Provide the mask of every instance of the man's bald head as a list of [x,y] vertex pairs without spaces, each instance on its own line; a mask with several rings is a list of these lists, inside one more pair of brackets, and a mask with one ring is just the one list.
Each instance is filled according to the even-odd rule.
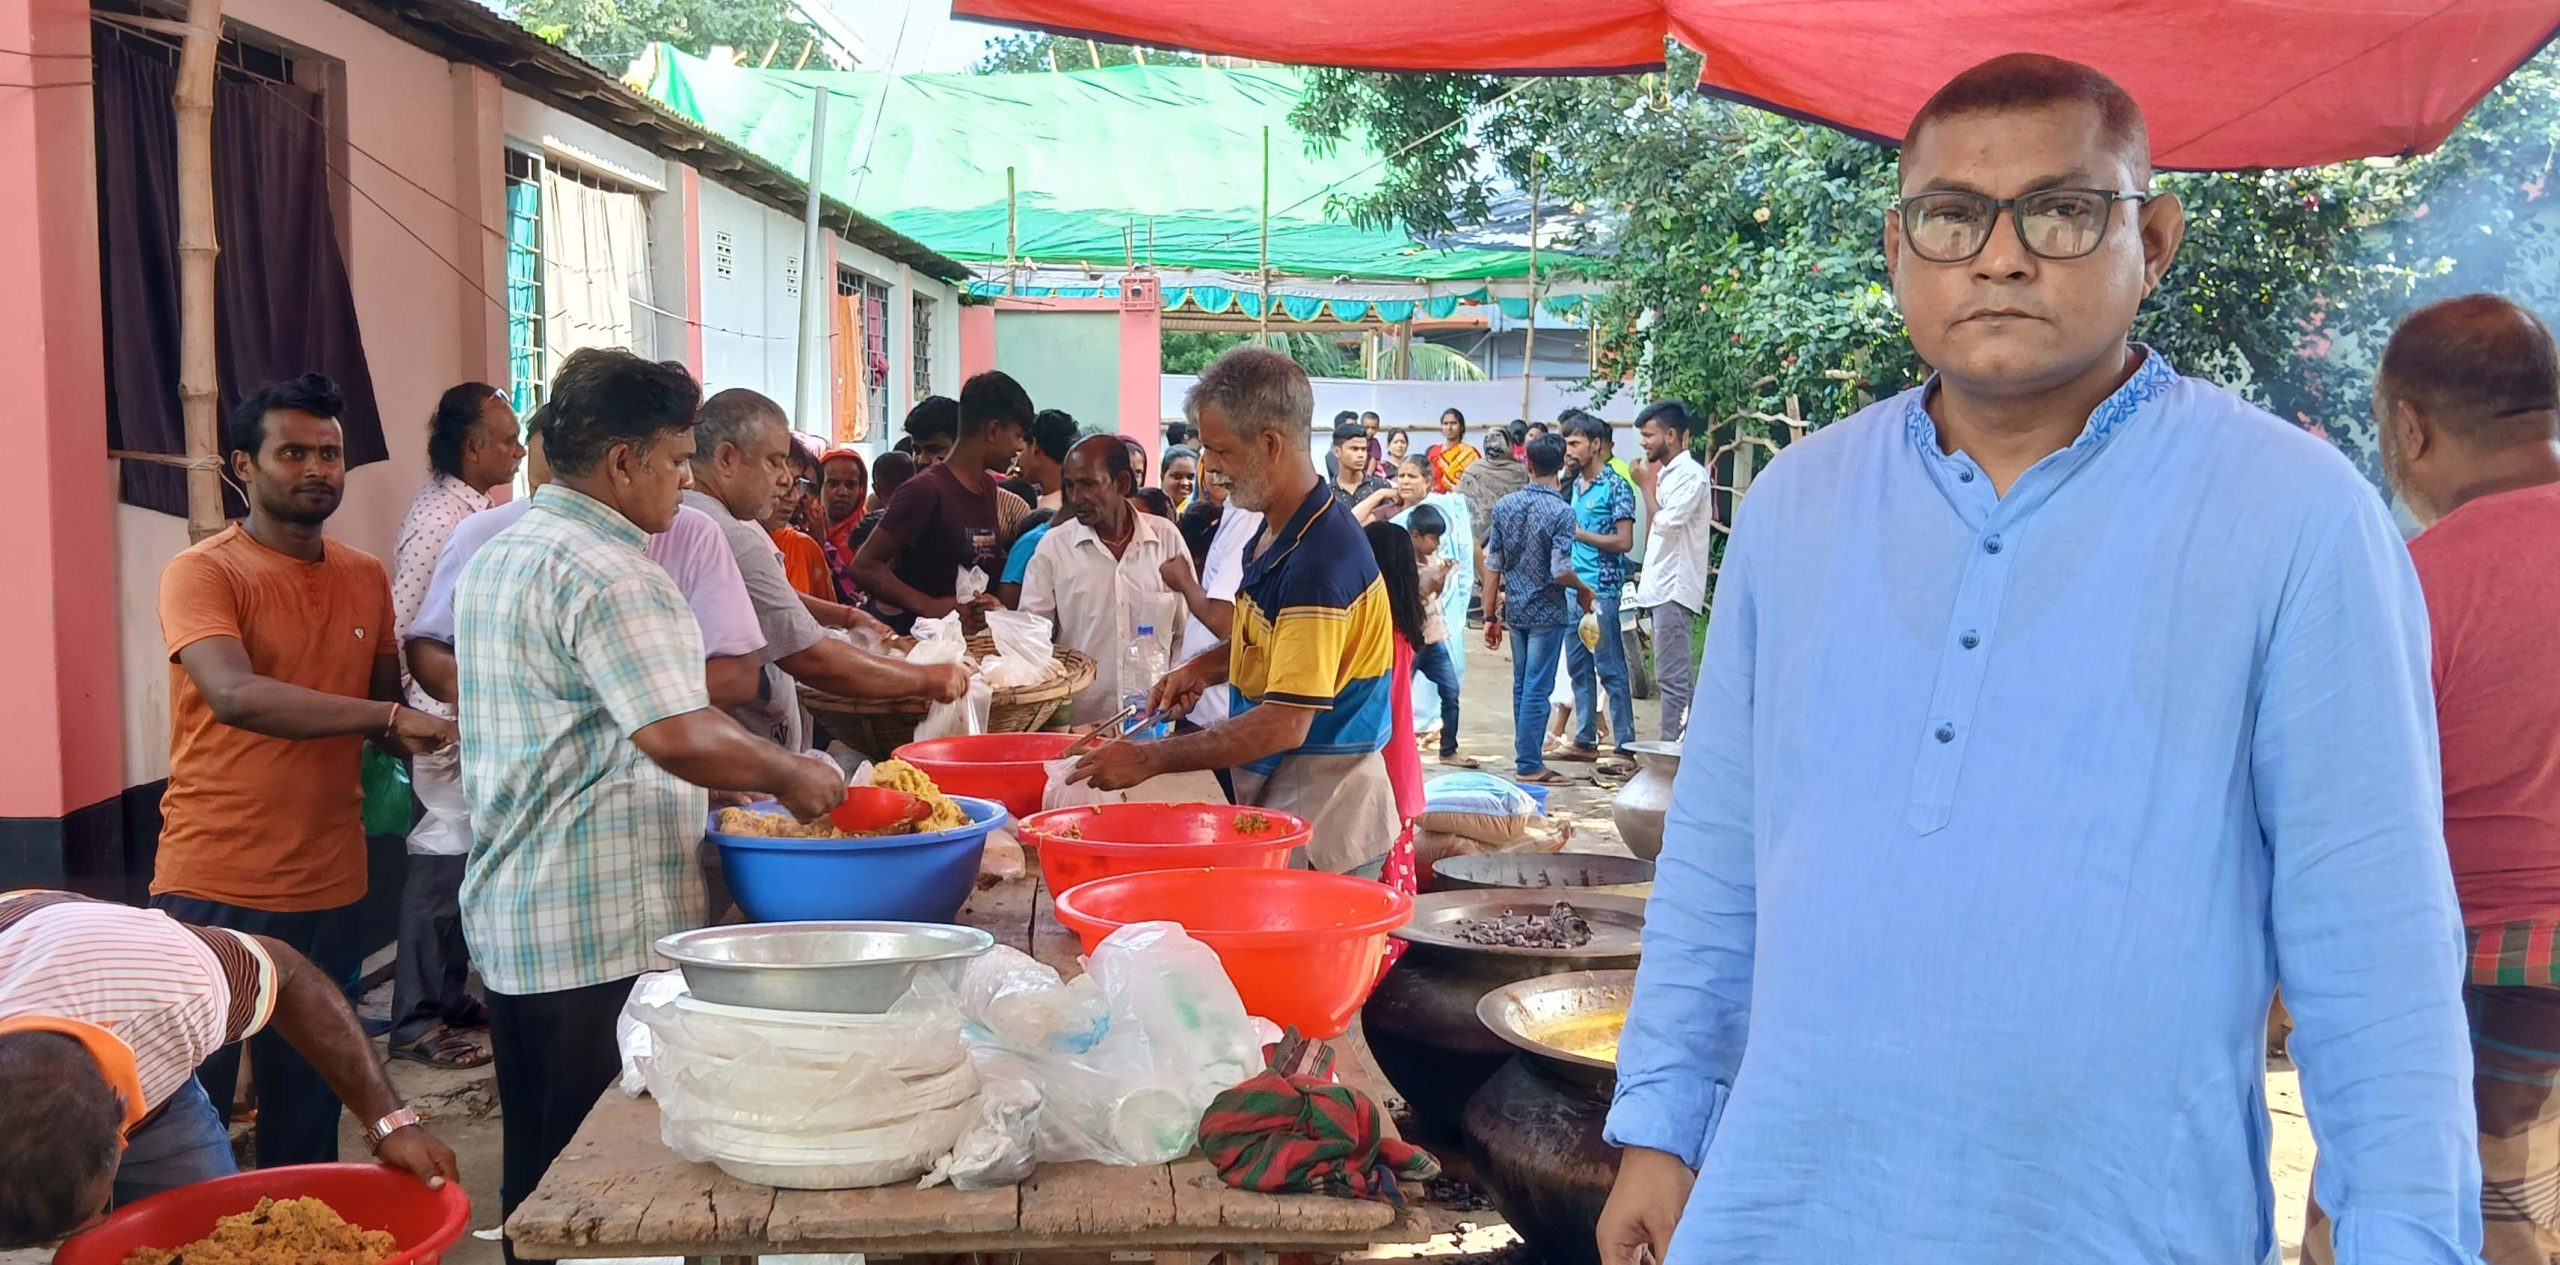
[[2459,441],[2484,447],[2553,441],[2555,420],[2560,417],[2560,358],[2549,330],[2533,313],[2500,296],[2483,293],[2440,301],[2413,311],[2397,326],[2381,358],[2376,392],[2387,400],[2412,402]]
[[1918,148],[1927,129],[1948,119],[1973,114],[2036,110],[2071,105],[2086,106],[2097,114],[2102,136],[2125,158],[2138,184],[2147,184],[2153,171],[2146,122],[2138,104],[2124,88],[2092,67],[2048,55],[2017,53],[1997,57],[1968,69],[1943,86],[1918,110],[1905,132],[1903,150],[1906,157]]

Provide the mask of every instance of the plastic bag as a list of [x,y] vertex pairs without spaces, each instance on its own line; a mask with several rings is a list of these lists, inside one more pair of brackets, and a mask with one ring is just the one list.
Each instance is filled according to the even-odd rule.
[[998,653],[986,661],[984,674],[995,688],[1013,688],[1037,684],[1051,673],[1056,659],[1053,622],[1042,615],[1005,610],[987,612],[987,626]]
[[1043,1103],[1038,1088],[1019,1080],[984,1080],[975,1116],[955,1146],[917,1183],[920,1189],[948,1182],[958,1189],[975,1190],[1014,1185],[1028,1178],[1034,1170],[1037,1123]]
[[959,568],[956,574],[953,598],[957,604],[964,607],[975,601],[986,592],[989,580],[981,568],[974,566]]
[[664,971],[645,974],[636,979],[624,1009],[616,1018],[616,1034],[623,1067],[616,1083],[626,1096],[636,1097],[646,1091],[644,1067],[655,1051],[654,1035],[635,1016],[632,1009],[635,1005],[654,1005],[669,1002],[687,990],[680,971]]
[[[1018,954],[984,968],[974,988],[963,982],[971,1056],[984,1083],[1018,1081],[1035,1087],[1041,1096],[1032,1156],[1041,1163],[1085,1160],[1135,1166],[1170,1162],[1196,1146],[1198,1122],[1211,1097],[1253,1075],[1262,1057],[1254,1026],[1213,951],[1168,922],[1131,924],[1115,932],[1087,959],[1087,975],[1070,985],[1035,963],[1025,970]],[[1097,1000],[1105,1026],[1096,1035],[1078,1021]]]
[[362,805],[361,813],[363,830],[368,836],[406,836],[416,818],[410,790],[411,780],[407,764],[395,757],[368,743],[363,748],[361,771]]
[[664,1143],[684,1159],[712,1163],[744,1182],[792,1188],[838,1189],[902,1182],[920,1176],[946,1155],[978,1116],[979,1076],[961,1041],[957,997],[938,976],[921,976],[910,992],[882,1016],[810,1014],[707,1005],[685,995],[651,1001],[636,994],[624,1013],[648,1033],[652,1050],[638,1064],[649,1091],[659,1102]]
[[[990,709],[992,688],[983,675],[973,674],[968,688],[958,700],[930,704],[914,735],[917,740],[985,733]],[[906,655],[910,663],[931,665],[967,661],[967,644],[958,613],[951,615],[917,621],[913,628],[918,642]]]
[[1088,782],[1069,783],[1068,777],[1081,760],[1081,755],[1045,762],[1047,781],[1044,791],[1042,806],[1044,810],[1121,803],[1126,801],[1126,791],[1106,791]]

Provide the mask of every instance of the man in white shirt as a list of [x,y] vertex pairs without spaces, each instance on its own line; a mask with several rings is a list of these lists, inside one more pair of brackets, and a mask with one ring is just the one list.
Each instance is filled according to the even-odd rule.
[[[471,1067],[487,1062],[487,1053],[458,1030],[486,1028],[486,1009],[466,991],[469,957],[461,932],[457,899],[471,838],[466,801],[460,789],[458,745],[412,757],[412,779],[424,813],[411,830],[398,933],[390,1039],[392,1055],[442,1067]],[[525,454],[516,413],[497,387],[471,381],[446,390],[430,420],[427,445],[432,475],[416,496],[395,539],[392,584],[396,636],[405,637],[427,594],[437,562],[454,530],[467,517],[490,507],[492,492],[511,483]],[[426,692],[403,670],[406,705],[449,721],[453,710]]]
[[1632,467],[1633,480],[1647,510],[1651,531],[1636,602],[1651,612],[1655,672],[1660,691],[1662,741],[1677,742],[1685,731],[1697,658],[1691,637],[1695,619],[1704,604],[1711,543],[1709,483],[1705,470],[1688,451],[1695,423],[1683,401],[1669,398],[1652,404],[1639,414],[1639,432],[1644,460]]
[[[1130,499],[1137,485],[1128,449],[1116,435],[1081,439],[1069,451],[1064,466],[1063,511],[1034,553],[1022,586],[1020,610],[1054,618],[1057,644],[1089,654],[1097,663],[1096,679],[1070,701],[1070,722],[1081,726],[1105,719],[1121,706],[1123,649],[1133,643],[1140,625],[1154,627],[1160,646],[1169,646],[1179,599],[1162,575],[1166,561],[1189,559],[1177,527],[1170,520],[1137,511]],[[1126,683],[1125,690],[1145,695],[1155,684],[1151,681]]]

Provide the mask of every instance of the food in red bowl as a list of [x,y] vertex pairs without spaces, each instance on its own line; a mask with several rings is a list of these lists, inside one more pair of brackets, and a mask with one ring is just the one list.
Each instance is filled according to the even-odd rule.
[[408,1173],[375,1164],[343,1163],[289,1166],[245,1172],[201,1182],[145,1198],[116,1211],[98,1225],[65,1241],[53,1256],[54,1265],[120,1265],[138,1248],[175,1251],[210,1235],[221,1218],[254,1210],[262,1199],[317,1198],[353,1227],[387,1232],[398,1249],[382,1265],[434,1265],[468,1228],[471,1203],[458,1182],[433,1190]]
[[1216,952],[1249,1013],[1324,1039],[1342,1035],[1380,977],[1388,934],[1412,918],[1412,898],[1375,881],[1350,876],[1297,870],[1228,868],[1149,871],[1096,879],[1055,896],[1057,919],[1078,935],[1087,954],[1118,927],[1134,922],[1172,921]]
[[923,770],[948,795],[963,795],[998,800],[1018,821],[1041,810],[1046,787],[1046,762],[1059,758],[1079,736],[1071,733],[990,733],[914,741],[896,748],[892,755]]
[[1217,804],[1126,803],[1050,810],[1023,819],[1018,829],[1023,844],[1036,848],[1046,885],[1054,895],[1098,878],[1155,870],[1201,868],[1285,868],[1292,851],[1309,841],[1312,826],[1302,818],[1252,807]]

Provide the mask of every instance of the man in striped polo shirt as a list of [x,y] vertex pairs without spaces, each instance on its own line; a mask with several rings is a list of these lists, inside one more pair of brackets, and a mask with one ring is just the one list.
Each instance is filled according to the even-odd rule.
[[1232,504],[1266,515],[1262,532],[1248,548],[1227,645],[1189,660],[1161,679],[1150,702],[1157,716],[1181,716],[1210,688],[1229,688],[1234,708],[1226,722],[1156,742],[1108,744],[1085,756],[1070,779],[1119,790],[1163,773],[1232,768],[1237,801],[1302,817],[1315,827],[1299,863],[1332,872],[1378,873],[1400,823],[1382,754],[1391,726],[1392,623],[1373,553],[1355,513],[1316,472],[1311,454],[1312,387],[1301,367],[1268,349],[1243,346],[1214,361],[1186,396],[1185,409],[1216,468],[1232,476]]
[[194,1072],[208,1054],[269,1028],[305,1058],[363,1121],[381,1159],[435,1185],[457,1178],[453,1153],[424,1130],[393,1092],[354,1013],[334,980],[281,941],[245,932],[181,924],[167,915],[48,890],[0,893],[0,1250],[46,1242],[83,1227],[111,1206],[236,1171],[228,1134]]

